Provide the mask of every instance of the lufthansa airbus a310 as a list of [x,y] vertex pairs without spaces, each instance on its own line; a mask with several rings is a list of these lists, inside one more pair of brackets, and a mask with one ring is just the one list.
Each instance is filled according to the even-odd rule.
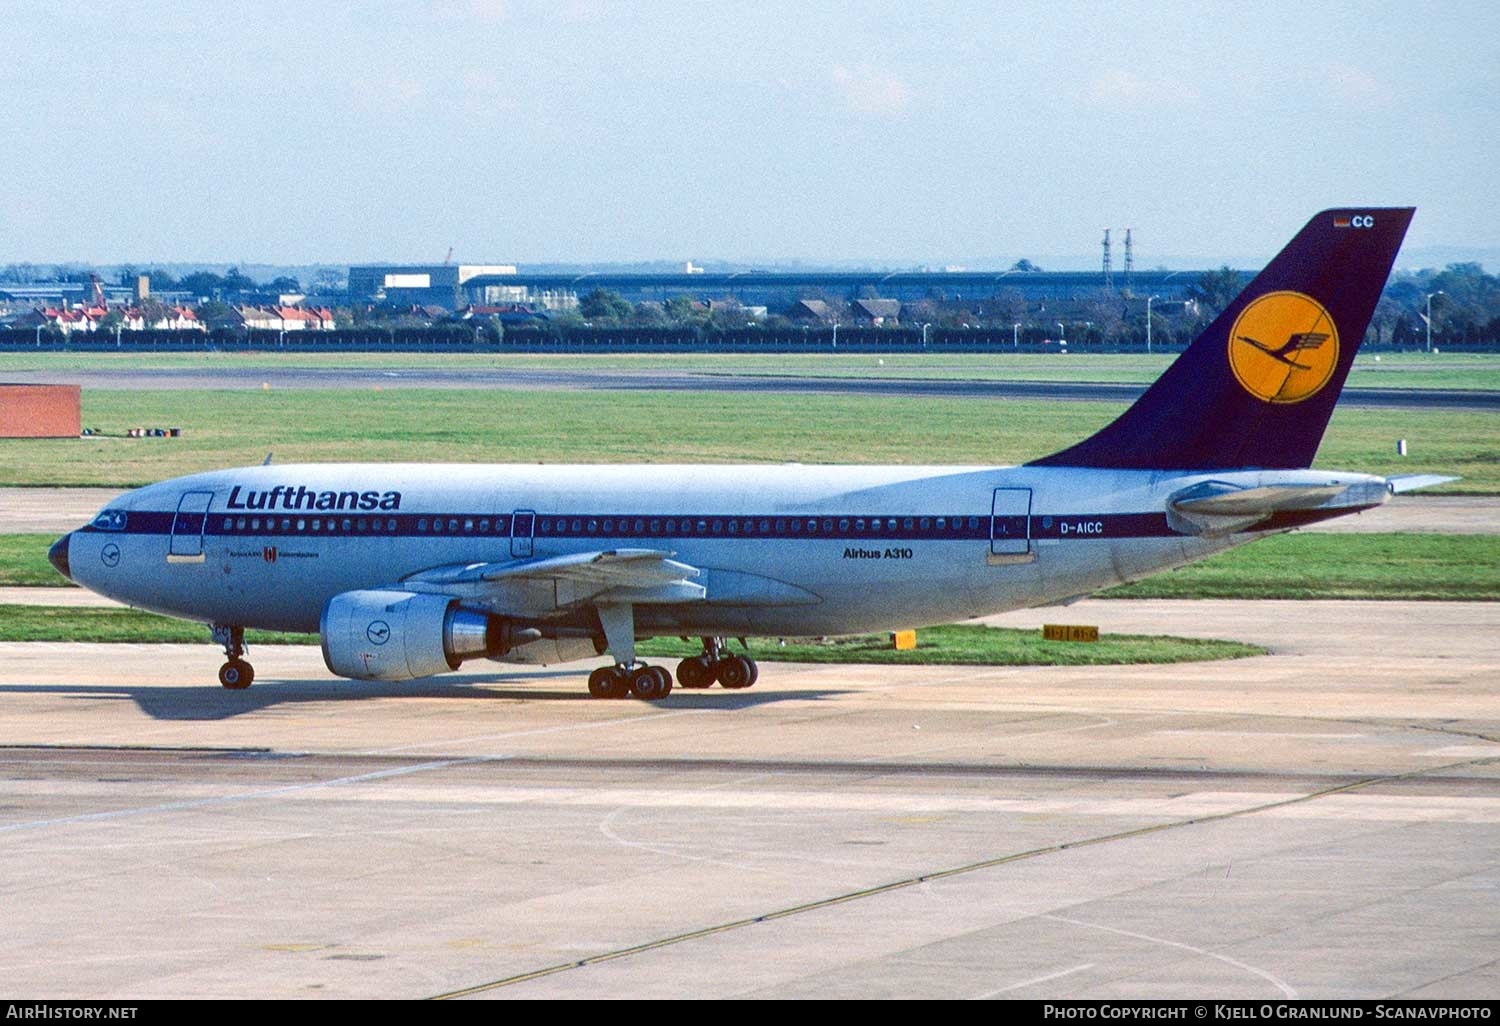
[[749,655],[728,651],[726,637],[839,635],[929,625],[1063,601],[1185,564],[1274,533],[1371,508],[1395,493],[1448,479],[1428,476],[1391,478],[1309,468],[1414,211],[1364,208],[1319,213],[1131,407],[1093,437],[1023,466],[810,466],[272,465],[190,475],[132,491],[53,545],[49,557],[60,573],[97,592],[140,608],[207,623],[228,656],[218,675],[225,688],[247,688],[254,675],[243,648],[245,627],[320,633],[325,664],[337,676],[402,681],[455,670],[467,659],[549,664],[608,653],[587,680],[592,695],[660,700],[673,688],[673,674],[636,659],[636,640],[656,635],[702,637],[704,651],[676,666],[676,684],[688,688],[752,686],[759,671]]

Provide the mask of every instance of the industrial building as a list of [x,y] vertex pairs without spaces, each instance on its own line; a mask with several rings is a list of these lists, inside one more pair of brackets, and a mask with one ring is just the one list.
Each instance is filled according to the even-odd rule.
[[[348,290],[350,303],[378,303],[402,306],[439,307],[449,311],[470,303],[490,304],[523,301],[523,296],[513,295],[507,279],[517,273],[515,265],[479,265],[449,264],[427,265],[382,265],[352,266],[349,271]],[[471,280],[481,277],[488,283],[477,298],[471,290],[461,291]]]

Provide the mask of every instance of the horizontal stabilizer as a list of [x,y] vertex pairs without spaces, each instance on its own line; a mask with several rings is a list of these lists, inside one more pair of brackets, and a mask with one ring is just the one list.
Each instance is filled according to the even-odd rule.
[[1173,529],[1186,534],[1214,537],[1258,527],[1294,527],[1377,506],[1388,500],[1389,491],[1382,481],[1365,481],[1349,484],[1308,485],[1304,484],[1270,485],[1246,488],[1219,481],[1207,481],[1183,490],[1169,498],[1167,505],[1168,520]]
[[1411,474],[1409,475],[1399,475],[1387,478],[1387,486],[1392,494],[1399,494],[1446,483],[1461,480],[1459,476],[1454,476],[1430,474]]

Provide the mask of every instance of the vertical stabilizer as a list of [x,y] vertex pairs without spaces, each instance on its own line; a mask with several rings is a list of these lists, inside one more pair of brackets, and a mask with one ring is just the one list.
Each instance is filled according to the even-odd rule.
[[1031,465],[1139,469],[1304,468],[1310,466],[1415,209],[1411,208],[1334,209],[1317,214],[1145,393],[1117,419],[1092,437]]

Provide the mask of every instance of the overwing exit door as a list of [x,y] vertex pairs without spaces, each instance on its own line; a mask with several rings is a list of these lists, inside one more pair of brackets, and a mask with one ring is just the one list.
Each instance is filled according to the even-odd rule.
[[512,515],[511,554],[513,558],[530,558],[533,554],[533,541],[535,521],[535,512],[528,511],[515,511]]

